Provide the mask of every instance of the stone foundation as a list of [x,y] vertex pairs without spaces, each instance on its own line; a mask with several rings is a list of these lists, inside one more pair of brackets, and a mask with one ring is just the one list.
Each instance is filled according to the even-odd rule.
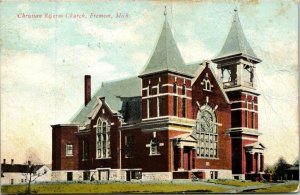
[[172,172],[143,172],[142,175],[142,181],[165,181],[172,180]]

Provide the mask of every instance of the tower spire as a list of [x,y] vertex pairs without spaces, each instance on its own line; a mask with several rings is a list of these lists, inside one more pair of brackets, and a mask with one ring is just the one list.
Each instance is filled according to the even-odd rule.
[[249,43],[248,42],[244,33],[239,19],[237,6],[234,10],[234,15],[233,19],[232,24],[223,47],[220,52],[215,59],[216,59],[233,56],[236,55],[244,55],[248,57],[253,59],[254,61],[259,62],[261,61],[256,55],[253,51]]
[[165,19],[162,28],[161,33],[159,37],[154,50],[147,64],[144,69],[141,73],[140,76],[146,75],[167,71],[175,73],[186,74],[184,71],[184,62],[180,52],[178,48],[173,35],[169,24],[166,16],[167,14],[167,10],[165,5],[165,8],[164,13]]

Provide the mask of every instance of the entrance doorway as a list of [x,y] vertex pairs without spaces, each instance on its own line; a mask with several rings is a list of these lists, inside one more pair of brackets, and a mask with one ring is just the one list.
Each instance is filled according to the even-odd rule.
[[186,170],[191,170],[190,163],[191,165],[190,161],[191,163],[190,150],[192,148],[184,147],[183,162],[183,169]]

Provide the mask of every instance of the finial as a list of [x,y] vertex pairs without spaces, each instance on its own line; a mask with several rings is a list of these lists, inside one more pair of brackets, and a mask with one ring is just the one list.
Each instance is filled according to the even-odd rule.
[[164,16],[168,15],[167,14],[166,7],[165,5]]

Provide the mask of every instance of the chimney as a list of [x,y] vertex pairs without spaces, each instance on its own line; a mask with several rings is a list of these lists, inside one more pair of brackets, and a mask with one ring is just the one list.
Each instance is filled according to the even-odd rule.
[[15,164],[14,163],[14,159],[11,159],[11,165]]
[[6,159],[3,159],[3,163],[5,166],[6,162]]
[[85,75],[84,79],[85,81],[85,90],[84,88],[85,92],[84,90],[85,96],[85,106],[90,102],[91,98],[91,76],[89,75]]

